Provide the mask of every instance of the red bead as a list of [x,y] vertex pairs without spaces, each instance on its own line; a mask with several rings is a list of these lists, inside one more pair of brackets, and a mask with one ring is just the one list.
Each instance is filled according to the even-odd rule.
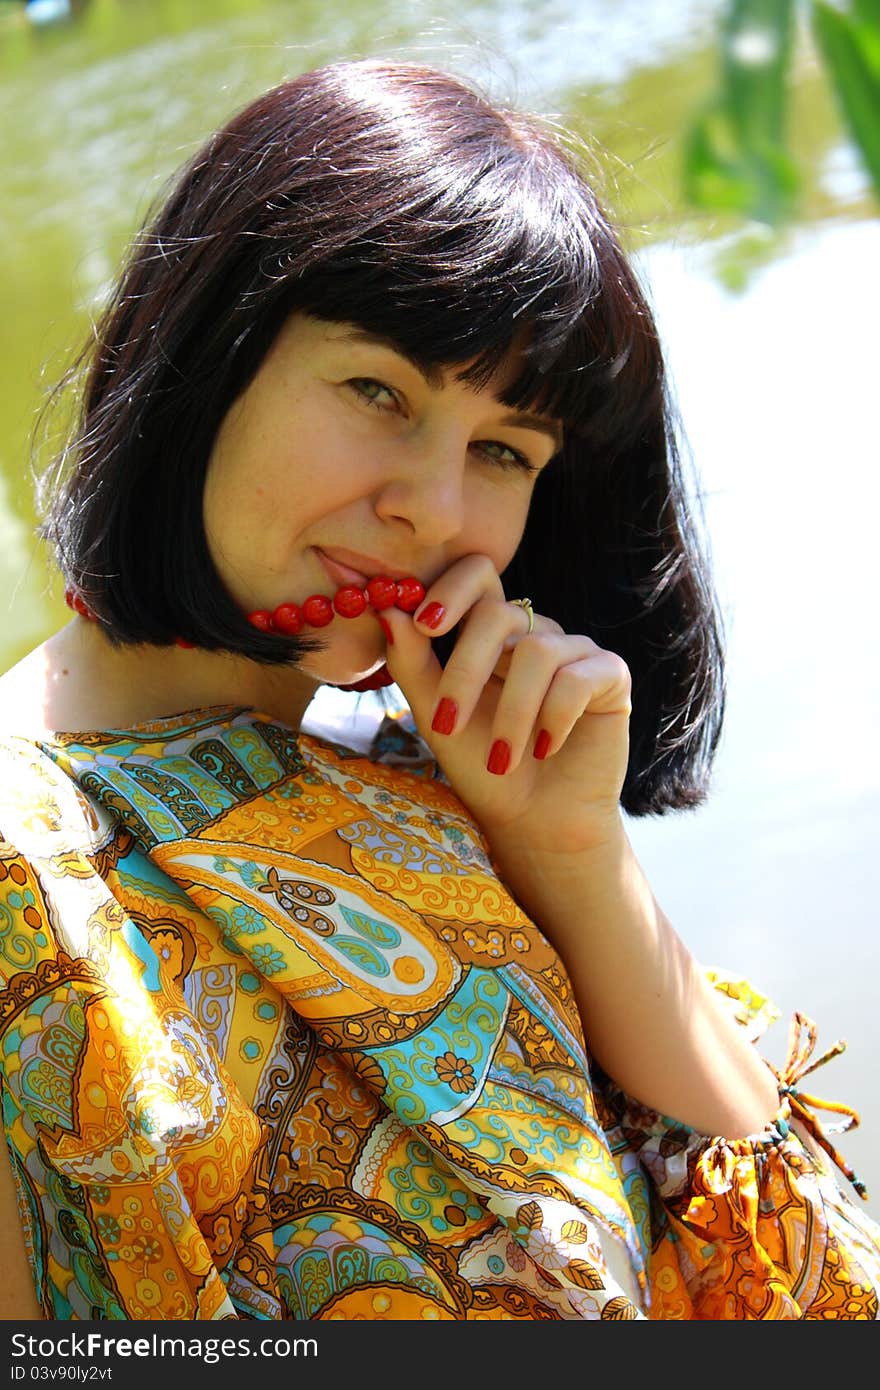
[[175,645],[184,649],[194,649],[195,644],[179,636],[175,637]]
[[333,600],[333,606],[338,614],[346,618],[354,618],[360,615],[365,611],[367,604],[367,598],[364,590],[354,585],[345,585],[338,589]]
[[258,610],[248,615],[248,621],[257,629],[264,632],[273,632],[273,626],[272,615],[266,610]]
[[303,617],[302,612],[298,606],[292,603],[285,603],[278,606],[272,614],[272,620],[275,630],[285,635],[292,636],[299,633],[303,624]]
[[417,578],[407,577],[397,581],[397,594],[396,605],[399,610],[410,613],[416,609],[424,598],[426,592],[423,585]]
[[394,683],[394,679],[388,670],[387,665],[383,665],[370,675],[354,683],[340,685],[336,688],[349,692],[366,692],[380,689]]
[[387,576],[377,575],[370,579],[366,586],[366,593],[372,607],[378,611],[395,605],[397,601],[397,582]]
[[386,665],[382,665],[372,676],[368,678],[371,682],[370,689],[378,689],[386,687],[394,683],[394,679]]
[[316,594],[308,597],[302,605],[302,610],[304,621],[314,627],[324,627],[332,621],[334,614],[333,606],[330,599],[323,595]]

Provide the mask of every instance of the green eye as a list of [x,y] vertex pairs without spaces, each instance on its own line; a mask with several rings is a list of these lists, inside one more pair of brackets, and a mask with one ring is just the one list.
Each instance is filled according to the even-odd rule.
[[383,393],[390,398],[392,403],[396,403],[396,395],[391,389],[378,380],[367,378],[357,378],[351,380],[349,384],[360,398],[370,404],[382,409],[388,408],[379,398]]
[[[475,446],[503,468],[516,468],[531,472],[538,471],[523,454],[509,446],[498,441],[482,441]],[[501,451],[498,453],[489,452],[494,450]]]

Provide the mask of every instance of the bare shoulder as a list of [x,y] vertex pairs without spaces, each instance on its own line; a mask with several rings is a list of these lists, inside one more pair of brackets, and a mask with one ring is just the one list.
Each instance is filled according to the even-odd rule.
[[83,654],[70,624],[48,638],[0,676],[0,734],[17,735],[31,739],[47,738],[59,731],[95,728],[105,712],[95,695],[106,697],[105,683],[94,676],[87,654]]
[[47,643],[43,643],[0,676],[0,734],[17,734],[27,737],[41,737],[48,733],[46,714],[51,661]]

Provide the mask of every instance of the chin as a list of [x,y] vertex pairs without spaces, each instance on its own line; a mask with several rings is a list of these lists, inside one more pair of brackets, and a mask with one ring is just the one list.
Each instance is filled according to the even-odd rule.
[[330,651],[321,654],[302,668],[305,674],[327,685],[347,685],[371,676],[385,664],[384,644],[379,652],[368,653],[363,650],[357,653],[345,653]]

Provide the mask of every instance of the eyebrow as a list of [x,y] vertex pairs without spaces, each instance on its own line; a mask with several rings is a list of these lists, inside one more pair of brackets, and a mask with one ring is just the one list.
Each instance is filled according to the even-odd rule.
[[[421,363],[390,336],[376,333],[357,327],[352,327],[340,335],[347,340],[387,349],[401,357],[416,370],[429,387],[436,390],[442,383],[442,371],[437,367],[432,367]],[[558,449],[562,447],[563,441],[562,429],[560,425],[532,412],[513,411],[504,416],[498,423],[513,428],[528,429],[548,436]]]

